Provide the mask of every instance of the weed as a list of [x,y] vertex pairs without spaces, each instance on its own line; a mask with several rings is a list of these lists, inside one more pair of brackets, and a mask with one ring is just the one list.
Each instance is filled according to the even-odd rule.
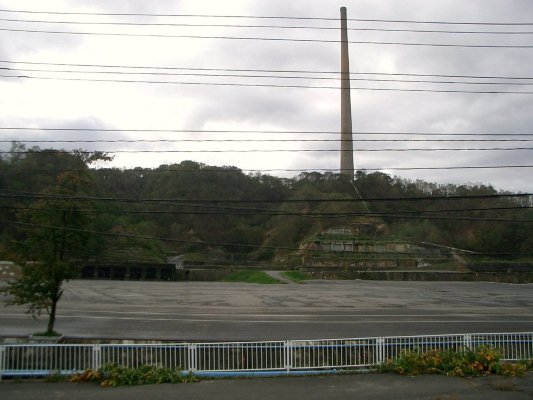
[[496,368],[496,373],[500,375],[509,376],[524,376],[531,368],[530,366],[528,369],[528,365],[523,363],[499,363]]
[[379,372],[395,372],[401,374],[412,376],[422,374],[440,374],[452,376],[484,376],[494,374],[509,376],[523,376],[527,371],[531,369],[531,363],[524,362],[520,363],[509,363],[501,361],[502,356],[499,350],[489,346],[483,346],[475,350],[462,349],[460,350],[448,349],[444,350],[438,349],[425,352],[421,352],[410,350],[404,350],[401,354],[399,358],[394,361],[389,360],[377,368]]
[[54,371],[53,373],[49,375],[45,378],[45,382],[51,383],[64,382],[69,380],[69,378],[67,375],[63,374],[59,371]]
[[115,364],[107,364],[97,370],[88,369],[82,373],[74,375],[69,382],[82,383],[98,383],[103,387],[129,385],[159,384],[162,383],[186,383],[198,381],[193,374],[184,375],[180,369],[174,369],[145,365],[135,368],[130,368]]
[[32,334],[32,336],[45,337],[57,337],[61,336],[61,334],[57,332],[52,330],[52,331],[37,332]]

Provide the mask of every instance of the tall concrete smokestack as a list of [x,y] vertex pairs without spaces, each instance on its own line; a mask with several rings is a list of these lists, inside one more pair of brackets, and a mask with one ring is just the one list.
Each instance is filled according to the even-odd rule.
[[354,174],[353,146],[352,135],[351,98],[350,95],[350,78],[349,55],[348,41],[347,22],[347,11],[345,6],[340,9],[341,19],[341,141],[340,164],[340,173],[352,178]]

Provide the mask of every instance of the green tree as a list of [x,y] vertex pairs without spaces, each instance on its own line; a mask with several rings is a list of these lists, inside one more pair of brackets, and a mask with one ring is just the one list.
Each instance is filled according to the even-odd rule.
[[86,246],[89,236],[87,229],[90,221],[87,214],[83,212],[80,197],[91,184],[87,166],[93,162],[103,160],[111,160],[105,154],[74,152],[69,154],[78,165],[77,169],[64,172],[58,175],[55,184],[43,190],[38,199],[25,213],[20,215],[20,220],[17,224],[24,229],[23,236],[16,246],[22,266],[22,274],[19,278],[9,283],[3,291],[13,299],[7,304],[26,305],[28,313],[35,317],[46,311],[49,316],[46,334],[53,336],[57,305],[63,293],[62,283],[77,276],[76,261],[83,259]]

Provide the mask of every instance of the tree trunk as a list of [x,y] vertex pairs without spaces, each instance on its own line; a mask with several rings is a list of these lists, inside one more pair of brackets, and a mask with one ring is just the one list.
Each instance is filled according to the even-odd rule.
[[47,331],[47,335],[51,335],[54,331],[54,327],[56,316],[56,310],[58,299],[59,298],[54,298],[52,301],[49,317]]

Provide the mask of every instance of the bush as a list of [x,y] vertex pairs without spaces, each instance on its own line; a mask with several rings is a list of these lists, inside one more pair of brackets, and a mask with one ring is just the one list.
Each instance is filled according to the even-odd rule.
[[107,364],[97,370],[87,370],[82,373],[74,375],[69,381],[79,383],[99,383],[102,387],[130,385],[158,384],[163,383],[179,383],[196,381],[196,379],[192,374],[184,375],[180,369],[172,369],[160,367],[144,365],[137,368],[130,368],[114,364]]
[[426,352],[420,352],[409,350],[404,350],[396,361],[389,360],[378,368],[380,372],[395,372],[401,374],[412,376],[422,374],[442,374],[452,376],[484,376],[493,374],[497,374],[511,376],[521,376],[531,369],[531,361],[511,364],[501,361],[501,353],[499,350],[489,346],[483,346],[475,350],[471,350],[465,349],[457,351],[452,349],[443,350],[439,349]]

